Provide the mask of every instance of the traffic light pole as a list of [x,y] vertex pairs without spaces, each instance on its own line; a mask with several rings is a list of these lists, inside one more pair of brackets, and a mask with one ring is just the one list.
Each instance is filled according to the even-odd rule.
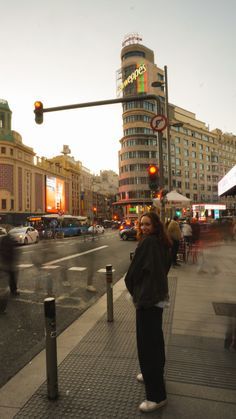
[[[34,112],[36,117],[36,123],[43,123],[43,114],[45,113],[66,110],[81,108],[99,106],[130,102],[133,101],[154,100],[156,103],[157,113],[162,114],[162,108],[160,99],[157,95],[151,94],[140,94],[142,95],[137,95],[107,100],[91,102],[81,103],[62,106],[52,107],[48,108],[44,108],[42,102],[35,102],[35,108]],[[160,188],[163,188],[164,181],[163,170],[163,162],[162,139],[162,132],[158,132],[157,136],[159,159],[159,164],[160,184]],[[164,221],[165,219],[164,209],[161,205],[161,220]],[[40,104],[40,109],[37,109],[36,104]]]
[[[164,178],[163,159],[163,136],[162,131],[158,131],[156,136],[157,138],[157,150],[159,157],[158,161],[159,167],[159,188],[161,191],[164,187]],[[160,199],[160,218],[163,223],[165,222],[165,205],[164,200]],[[158,97],[159,100],[155,103],[157,103],[157,114],[161,115],[162,113],[162,108],[160,100]]]
[[[46,108],[42,108],[42,113],[53,112],[74,109],[87,107],[100,106],[113,104],[131,102],[131,101],[150,100],[155,100],[157,104],[157,108],[160,107],[160,100],[158,96],[151,94],[145,94],[141,95],[137,95],[115,99],[106,100],[100,101],[90,102],[74,104],[62,106]],[[40,103],[42,102],[37,102]]]

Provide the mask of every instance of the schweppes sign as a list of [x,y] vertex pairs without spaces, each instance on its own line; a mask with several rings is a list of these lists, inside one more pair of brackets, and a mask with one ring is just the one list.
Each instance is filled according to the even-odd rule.
[[132,83],[140,78],[147,70],[145,64],[141,64],[138,68],[127,77],[118,87],[118,93],[119,93],[126,88],[126,86]]

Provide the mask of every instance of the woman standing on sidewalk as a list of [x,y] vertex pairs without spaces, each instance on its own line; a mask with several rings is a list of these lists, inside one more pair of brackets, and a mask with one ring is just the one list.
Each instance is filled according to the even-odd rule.
[[142,412],[149,412],[157,409],[167,404],[164,378],[165,353],[162,327],[162,318],[163,308],[168,302],[168,285],[167,276],[171,263],[171,258],[170,251],[171,245],[163,226],[157,214],[153,212],[149,212],[142,215],[139,222],[138,231],[138,236],[139,242],[130,266],[125,278],[126,286],[132,297],[136,310],[136,329],[138,356],[141,370],[141,374],[137,376],[138,381],[144,381],[146,393],[146,400],[139,407]]

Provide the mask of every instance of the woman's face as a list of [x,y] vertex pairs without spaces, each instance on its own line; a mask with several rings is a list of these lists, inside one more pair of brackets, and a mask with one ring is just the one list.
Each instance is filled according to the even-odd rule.
[[147,216],[143,216],[141,219],[140,223],[140,227],[143,234],[146,235],[152,234],[154,232],[154,228],[150,218]]

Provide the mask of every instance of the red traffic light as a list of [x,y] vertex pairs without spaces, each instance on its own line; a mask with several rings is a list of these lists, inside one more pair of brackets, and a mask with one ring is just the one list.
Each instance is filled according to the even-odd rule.
[[37,101],[34,103],[35,109],[35,110],[42,109],[43,109],[43,105],[41,101]]
[[155,165],[151,165],[148,167],[148,171],[150,175],[154,175],[158,174],[158,167]]
[[42,124],[43,122],[43,103],[40,101],[36,101],[34,104],[35,122],[38,124]]
[[148,172],[148,178],[149,188],[153,191],[158,189],[159,183],[159,167],[154,164],[152,164],[147,167]]

